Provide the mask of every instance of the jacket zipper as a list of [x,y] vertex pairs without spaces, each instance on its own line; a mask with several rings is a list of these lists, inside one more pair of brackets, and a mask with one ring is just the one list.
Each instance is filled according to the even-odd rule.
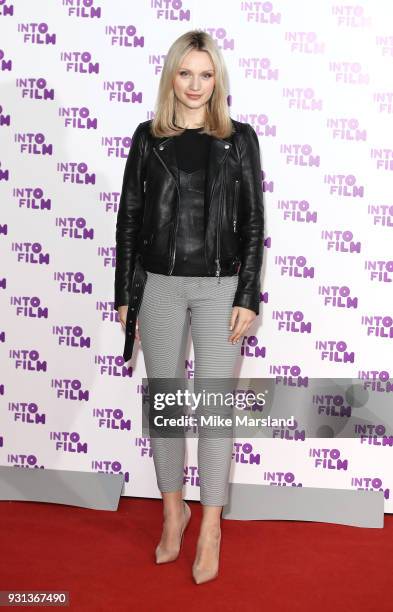
[[[176,248],[176,236],[178,225],[178,217],[180,194],[178,185],[176,181],[175,182],[178,195],[176,211],[175,229],[174,229],[172,242],[171,247],[171,252],[172,250],[171,256],[172,260],[170,265],[168,274],[171,275],[174,267]],[[173,178],[172,174],[165,163],[161,158],[157,152],[155,148],[153,148],[154,152],[169,174]]]
[[215,258],[216,266],[216,271],[215,275],[218,279],[218,283],[220,283],[220,273],[221,269],[220,262],[220,236],[221,230],[222,208],[222,188],[221,186],[220,195],[219,207],[218,214],[217,233],[217,237],[216,260]]
[[238,198],[238,192],[240,183],[238,178],[235,181],[234,200],[233,221],[233,230],[236,234],[237,228],[237,218]]

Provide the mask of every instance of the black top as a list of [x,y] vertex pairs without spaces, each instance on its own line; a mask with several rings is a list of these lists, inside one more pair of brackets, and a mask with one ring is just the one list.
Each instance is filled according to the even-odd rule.
[[182,134],[174,137],[176,157],[178,167],[186,172],[192,172],[201,168],[205,168],[207,162],[211,138],[208,134],[198,134],[203,128],[186,128]]

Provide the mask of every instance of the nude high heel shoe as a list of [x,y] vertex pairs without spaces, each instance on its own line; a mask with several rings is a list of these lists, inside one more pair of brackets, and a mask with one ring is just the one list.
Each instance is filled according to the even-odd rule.
[[161,564],[170,562],[174,561],[178,558],[182,546],[184,533],[189,523],[191,516],[191,510],[189,506],[183,501],[184,507],[184,522],[181,534],[180,543],[179,548],[175,550],[171,550],[165,549],[159,543],[155,550],[156,563]]
[[203,568],[198,567],[197,558],[194,562],[192,568],[192,572],[193,578],[196,584],[201,584],[210,581],[214,579],[218,576],[219,566],[220,545],[221,541],[221,531],[219,536],[214,544],[216,548],[216,560],[211,567],[202,569]]

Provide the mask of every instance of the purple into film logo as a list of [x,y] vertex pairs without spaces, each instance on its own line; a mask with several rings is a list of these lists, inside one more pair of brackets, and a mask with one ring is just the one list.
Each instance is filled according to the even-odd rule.
[[39,465],[37,456],[31,454],[29,455],[12,453],[7,456],[7,460],[8,464],[17,467],[35,469],[45,469],[43,465]]
[[93,415],[100,429],[105,429],[122,431],[126,430],[131,432],[131,419],[125,419],[123,410],[119,409],[106,408],[102,409],[93,409]]
[[381,478],[377,477],[353,476],[351,479],[351,486],[355,487],[357,490],[374,491],[382,491],[385,499],[390,499],[390,488],[383,488],[383,482]]
[[272,319],[277,321],[277,329],[289,333],[300,333],[302,334],[307,333],[311,333],[312,329],[312,324],[309,320],[308,322],[304,321],[304,314],[302,311],[280,310],[274,310],[272,313]]
[[352,231],[348,230],[321,230],[321,238],[326,241],[327,250],[330,251],[334,250],[334,251],[342,253],[356,253],[360,254],[361,250],[361,241],[354,242],[354,237]]
[[325,54],[325,43],[317,40],[317,32],[297,32],[289,31],[285,33],[285,40],[290,43],[289,47],[291,53],[314,54]]
[[[10,3],[10,1],[11,0],[0,0],[0,16],[13,16],[14,14],[14,5]],[[6,3],[7,1],[9,2],[7,5]]]
[[281,276],[286,276],[300,278],[307,278],[314,279],[315,268],[312,266],[307,266],[307,257],[299,255],[298,256],[292,255],[276,255],[275,258],[275,264],[280,266],[280,272]]
[[216,28],[208,27],[203,29],[214,39],[217,46],[222,50],[231,49],[229,50],[234,50],[235,46],[234,42],[234,38],[229,38],[226,29],[222,27]]
[[139,437],[135,438],[135,446],[139,449],[139,453],[141,457],[146,457],[150,459],[153,457],[153,450],[151,446],[150,439],[151,438],[142,438]]
[[51,387],[56,391],[56,397],[60,399],[64,399],[72,401],[89,401],[89,390],[83,390],[81,381],[77,379],[57,379],[53,378],[51,381]]
[[118,312],[114,310],[114,302],[107,300],[101,300],[96,302],[96,310],[101,313],[101,321],[106,321],[113,322],[117,324],[119,323],[119,319]]
[[17,261],[31,264],[48,265],[50,261],[49,253],[42,252],[42,244],[37,242],[33,243],[25,242],[21,243],[17,242],[11,242],[11,250],[17,253]]
[[17,200],[19,208],[23,208],[39,210],[51,210],[52,206],[51,207],[52,202],[50,198],[45,198],[43,188],[39,187],[32,188],[28,187],[19,188],[14,186],[13,191],[13,195]]
[[137,30],[135,25],[109,25],[105,27],[105,33],[109,38],[111,46],[122,47],[142,47],[143,49],[145,43],[144,36],[139,36],[136,34]]
[[354,118],[329,118],[327,121],[327,127],[331,129],[331,134],[334,140],[355,141],[355,142],[367,140],[367,129],[360,130],[359,125],[359,121]]
[[232,459],[237,463],[252,465],[260,465],[261,455],[258,453],[253,452],[253,446],[250,442],[246,442],[242,443],[234,442],[233,445],[234,449],[232,453]]
[[116,251],[115,247],[109,247],[97,246],[97,255],[102,258],[103,266],[106,268],[110,267],[111,268],[115,268],[116,262]]
[[27,402],[9,402],[8,406],[8,410],[13,413],[13,418],[14,422],[21,422],[29,424],[40,425],[38,424],[44,425],[46,422],[46,413],[42,412],[42,413],[39,412],[39,408],[37,404],[33,402],[25,403]]
[[326,470],[335,470],[339,471],[344,470],[345,472],[348,468],[348,459],[341,458],[341,453],[339,449],[332,448],[334,449],[320,448],[316,447],[309,450],[309,455],[313,460],[313,468],[320,468]]
[[364,265],[366,270],[369,271],[369,277],[370,281],[375,281],[385,283],[393,283],[393,276],[392,278],[393,271],[393,260],[366,260]]
[[375,392],[385,393],[389,393],[393,392],[393,383],[390,378],[390,374],[388,370],[359,370],[358,375],[359,379],[364,381],[363,385],[365,389],[370,389]]
[[132,377],[133,373],[133,368],[130,366],[126,366],[124,359],[121,355],[95,355],[95,362],[99,367],[99,374],[104,375],[119,377]]
[[362,73],[362,67],[359,62],[339,61],[329,61],[329,71],[335,75],[335,81],[351,85],[365,85],[369,84],[370,78],[368,73]]
[[393,97],[393,91],[386,91],[384,92],[375,92],[373,95],[373,100],[377,107],[377,113],[384,113],[389,115],[393,113],[393,103],[392,105]]
[[297,487],[301,487],[303,486],[301,482],[296,483],[295,478],[295,474],[291,472],[279,472],[269,471],[263,473],[263,480],[272,486],[280,486],[284,487],[288,486]]
[[370,336],[393,339],[393,318],[389,315],[384,316],[371,314],[369,315],[363,315],[361,319],[361,325],[365,326],[366,330],[367,336]]
[[289,425],[282,427],[272,427],[272,439],[283,439],[289,441],[299,442],[300,441],[304,442],[306,438],[305,435],[305,430],[298,427],[298,423],[295,418],[293,426]]
[[117,214],[119,208],[120,198],[120,192],[99,192],[99,201],[103,203],[105,212],[112,212],[115,214]]
[[64,118],[64,127],[71,127],[71,128],[87,130],[92,129],[97,129],[98,121],[96,117],[94,118],[90,117],[90,110],[86,107],[59,107],[59,116]]
[[25,98],[37,100],[54,100],[55,94],[55,89],[47,89],[47,82],[45,78],[41,77],[29,77],[27,78],[20,78],[16,79],[16,87],[20,89],[22,98]]
[[317,223],[318,215],[317,211],[311,211],[309,202],[304,200],[300,201],[294,200],[279,200],[277,206],[278,209],[283,211],[282,219],[298,223]]
[[124,81],[118,80],[116,81],[104,81],[103,86],[104,91],[108,91],[108,100],[111,102],[119,102],[123,103],[132,104],[138,103],[139,104],[143,102],[143,95],[142,91],[135,91],[135,83],[132,81]]
[[239,56],[238,61],[238,66],[243,69],[243,77],[246,79],[257,80],[277,81],[279,78],[279,72],[278,68],[273,68],[271,59],[266,57],[260,58]]
[[358,297],[353,297],[350,295],[350,291],[349,287],[345,286],[324,286],[322,285],[318,287],[318,294],[323,296],[323,306],[331,306],[335,308],[349,308],[358,309]]
[[91,53],[87,51],[82,52],[76,51],[65,51],[60,53],[60,59],[65,65],[67,72],[72,72],[82,74],[99,74],[100,68],[99,62],[93,62]]
[[285,155],[285,160],[287,165],[302,166],[310,167],[314,166],[319,167],[320,165],[320,155],[312,155],[312,149],[311,145],[307,144],[284,144],[286,143],[280,145],[280,152]]
[[11,116],[8,114],[3,113],[4,109],[2,105],[0,105],[0,127],[6,126],[10,126],[10,120]]
[[61,292],[65,292],[77,294],[92,294],[92,282],[88,283],[84,282],[85,278],[83,272],[54,272],[54,280],[58,281],[58,287]]
[[386,435],[386,428],[383,424],[377,423],[367,423],[365,424],[355,424],[354,428],[354,432],[360,440],[361,444],[365,443],[369,445],[382,446],[386,446],[393,447],[393,435]]
[[266,347],[258,345],[258,337],[253,335],[254,336],[243,336],[240,349],[240,354],[245,357],[250,357],[259,358],[259,357],[266,358]]
[[324,174],[324,183],[329,185],[329,193],[332,195],[336,195],[348,197],[357,197],[364,198],[364,186],[360,185],[356,185],[356,177],[353,175],[346,175]]
[[81,442],[79,433],[75,431],[71,432],[65,431],[51,431],[49,434],[49,439],[55,441],[55,450],[60,452],[71,453],[83,453],[87,454],[88,450],[88,446],[87,442]]
[[364,14],[364,7],[358,4],[354,5],[341,4],[331,6],[332,15],[336,17],[336,25],[354,28],[370,27],[372,22],[371,17],[366,17]]
[[83,336],[83,330],[81,326],[75,325],[52,325],[52,332],[54,336],[57,336],[59,345],[64,346],[80,348],[90,348],[91,344],[91,337],[87,336]]
[[372,216],[373,222],[374,225],[378,225],[384,227],[393,227],[393,206],[383,205],[376,205],[370,204],[368,207],[368,214]]
[[16,132],[14,136],[15,142],[20,143],[20,153],[26,153],[30,155],[47,155],[51,156],[53,153],[53,145],[45,142],[45,135],[41,133],[20,133]]
[[12,60],[8,59],[5,59],[5,55],[3,49],[0,49],[0,71],[11,71],[12,69]]
[[94,4],[95,0],[62,0],[63,6],[67,7],[67,15],[82,18],[101,18],[101,7]]
[[277,125],[272,125],[270,126],[268,122],[269,120],[268,116],[263,114],[256,115],[254,114],[244,115],[238,116],[238,120],[251,123],[254,129],[258,136],[263,136],[267,137],[271,136],[276,137],[276,131]]
[[9,170],[7,169],[2,168],[2,165],[0,160],[0,181],[8,181],[9,179]]
[[94,228],[90,228],[86,227],[87,223],[85,218],[81,217],[76,218],[74,217],[55,217],[55,225],[60,228],[60,237],[67,237],[72,239],[93,240],[94,238]]
[[114,460],[107,460],[92,460],[91,464],[92,468],[95,472],[109,474],[120,474],[124,475],[124,482],[129,482],[130,478],[130,475],[128,471],[122,471],[122,466],[121,462]]
[[387,147],[381,148],[371,148],[370,153],[370,158],[376,160],[375,164],[375,168],[379,170],[385,170],[391,172],[393,169],[393,150]]
[[312,399],[312,405],[315,406],[316,414],[321,415],[325,415],[331,417],[337,417],[341,418],[346,417],[349,419],[352,415],[352,406],[347,403],[345,397],[340,394],[330,395],[322,394],[324,395],[317,394],[313,394]]
[[30,43],[40,45],[56,45],[56,34],[49,33],[49,28],[47,23],[43,22],[39,23],[30,22],[28,23],[18,23],[18,32],[21,32],[23,35],[23,43]]
[[309,382],[308,376],[301,376],[301,367],[295,364],[293,365],[278,364],[278,365],[271,364],[269,367],[269,374],[273,375],[275,379],[276,386],[292,386],[298,388],[303,387],[308,388]]
[[101,143],[105,150],[107,157],[114,158],[127,159],[128,153],[131,146],[132,140],[129,136],[123,137],[119,137],[115,136],[111,137],[105,137],[104,135],[101,139]]
[[245,13],[246,21],[250,23],[279,24],[281,23],[282,14],[279,12],[273,12],[273,2],[269,1],[263,1],[254,3],[242,2],[240,4],[240,10]]
[[355,359],[355,351],[349,352],[347,350],[347,346],[346,342],[342,341],[330,340],[317,340],[315,343],[316,350],[320,351],[320,360],[325,361],[336,363],[354,363]]
[[155,10],[155,15],[157,20],[180,21],[190,21],[191,17],[190,9],[183,8],[183,0],[150,0],[150,7]]
[[323,108],[323,103],[321,98],[317,98],[313,88],[289,87],[284,87],[282,91],[283,97],[288,99],[288,107],[293,109],[305,111],[315,111],[313,110],[321,111]]
[[136,437],[135,440],[135,445],[139,450],[140,455],[141,457],[152,458],[153,456],[153,452],[151,447],[150,438],[142,437]]
[[63,182],[68,183],[84,184],[86,185],[91,184],[95,185],[96,179],[96,173],[88,173],[88,165],[84,162],[59,162],[57,165],[57,169],[62,175]]
[[39,319],[42,318],[48,319],[48,306],[42,306],[40,298],[36,296],[11,296],[10,301],[11,305],[15,306],[15,312],[16,316],[20,316]]
[[39,359],[40,355],[38,351],[34,349],[10,349],[9,354],[10,358],[15,360],[15,368],[29,371],[42,372],[47,372],[47,361]]
[[186,465],[184,468],[183,484],[188,484],[192,486],[196,486],[199,487],[200,485],[199,471],[197,466],[190,465]]

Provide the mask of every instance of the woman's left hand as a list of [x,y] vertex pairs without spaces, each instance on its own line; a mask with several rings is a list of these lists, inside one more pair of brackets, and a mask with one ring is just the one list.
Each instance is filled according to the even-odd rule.
[[237,307],[233,307],[232,312],[230,323],[230,329],[233,330],[231,335],[229,336],[228,340],[233,343],[238,342],[241,336],[243,336],[252,324],[255,319],[257,315],[254,311],[240,306],[235,306]]

